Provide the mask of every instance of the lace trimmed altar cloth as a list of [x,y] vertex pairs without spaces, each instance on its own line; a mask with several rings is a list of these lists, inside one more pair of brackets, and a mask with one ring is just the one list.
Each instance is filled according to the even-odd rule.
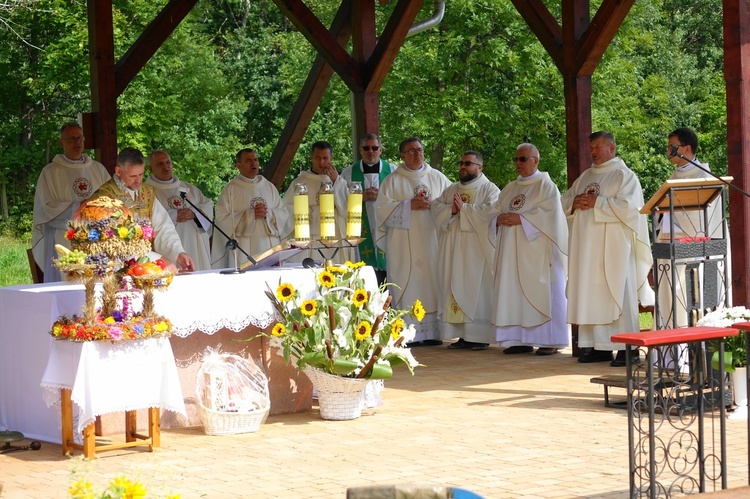
[[150,338],[116,343],[96,341],[78,343],[69,341],[55,341],[51,343],[48,362],[41,384],[44,400],[48,407],[60,405],[60,388],[71,388],[71,399],[78,409],[74,432],[78,435],[99,416],[104,414],[156,407],[186,415],[182,392],[171,346],[168,338]]

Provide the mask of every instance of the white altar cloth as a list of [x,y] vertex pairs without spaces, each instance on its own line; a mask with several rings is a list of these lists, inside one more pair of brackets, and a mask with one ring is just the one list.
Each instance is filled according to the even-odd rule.
[[[71,285],[64,282],[6,287],[0,287],[0,431],[7,429],[22,432],[28,438],[61,444],[59,425],[59,410],[48,408],[43,400],[40,385],[54,340],[49,334],[52,324],[61,315],[81,314],[85,297],[83,285]],[[173,321],[175,335],[185,337],[198,330],[210,335],[224,328],[238,332],[251,325],[264,329],[273,322],[273,306],[263,292],[270,287],[274,292],[280,281],[291,283],[304,296],[310,296],[315,290],[315,277],[313,271],[296,266],[284,266],[265,270],[254,270],[235,275],[223,275],[214,270],[176,276],[167,292],[155,292],[155,311]],[[377,283],[373,269],[365,266],[360,273],[367,280],[367,289],[376,289]]]
[[118,343],[96,341],[79,343],[68,341],[52,341],[46,369],[41,382],[43,397],[48,407],[60,407],[60,388],[71,388],[71,401],[78,407],[77,427],[73,431],[79,434],[100,415],[117,412],[156,407],[176,412],[187,417],[177,370],[169,338],[153,338],[141,340],[125,341]]

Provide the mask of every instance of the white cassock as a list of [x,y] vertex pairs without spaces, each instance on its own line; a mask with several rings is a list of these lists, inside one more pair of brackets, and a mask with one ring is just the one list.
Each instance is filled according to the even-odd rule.
[[[640,181],[618,156],[598,166],[593,166],[585,171],[562,197],[562,204],[569,221],[569,272],[567,292],[568,304],[568,323],[579,325],[578,346],[582,348],[592,347],[598,350],[622,350],[625,345],[612,343],[610,337],[615,334],[640,331],[638,301],[646,307],[654,304],[654,294],[647,280],[652,263],[646,216],[639,213],[644,203]],[[594,208],[572,212],[572,205],[575,195],[594,192],[598,196]]]
[[[674,207],[674,223],[670,223],[670,216],[668,212],[660,216],[657,241],[661,243],[669,243],[671,230],[674,225],[674,240],[689,237],[706,236],[716,239],[724,238],[722,230],[726,220],[721,211],[722,207],[721,200],[717,199],[708,206],[708,227],[706,227],[703,210],[689,211],[681,210],[679,206]],[[671,269],[671,261],[659,259],[656,264],[659,275],[659,288],[657,292],[660,316],[655,327],[687,327],[689,323],[686,310],[687,300],[685,282],[685,265],[676,265],[674,285],[676,299],[676,315],[672,314]],[[691,164],[681,167],[677,167],[669,179],[699,179],[703,178],[714,179],[712,175]],[[723,282],[730,277],[729,266],[731,259],[727,251],[727,265],[718,264],[717,289],[717,303],[729,306],[729,296],[725,297]],[[710,169],[708,164],[702,164],[697,160],[693,160],[706,169]],[[702,289],[702,271],[697,279]],[[729,250],[729,234],[727,229],[726,237]],[[701,297],[704,293],[698,292]],[[696,317],[694,322],[701,317]]]
[[68,227],[67,222],[72,219],[81,202],[85,200],[97,189],[112,177],[103,165],[84,154],[82,163],[68,162],[61,153],[54,157],[52,162],[44,167],[37,182],[33,209],[32,250],[36,262],[44,273],[44,282],[54,282],[62,279],[52,260],[57,256],[53,246],[58,243],[70,249],[70,243],[65,237]]
[[[534,175],[511,182],[501,192],[488,228],[491,235],[496,235],[497,250],[493,264],[495,279],[493,288],[495,305],[493,323],[497,326],[495,339],[503,346],[533,346],[547,348],[564,348],[569,344],[565,291],[567,265],[568,235],[567,221],[562,209],[559,190],[551,180],[548,173],[537,171]],[[496,218],[501,213],[517,213],[521,219],[521,225],[496,227]]]
[[[252,256],[257,256],[280,243],[282,232],[290,217],[287,207],[283,203],[275,186],[259,174],[253,180],[239,174],[224,187],[216,203],[215,224],[232,238],[237,240],[238,246]],[[218,232],[214,231],[211,257],[212,255],[212,268],[234,268],[248,261],[247,257],[239,251],[227,251],[226,246],[227,239]],[[266,204],[268,216],[264,219],[255,217],[254,206],[259,203]],[[236,253],[237,260],[236,265],[234,258]]]
[[[306,184],[308,194],[310,236],[313,241],[320,240],[320,210],[318,194],[323,182],[331,180],[327,175],[318,175],[311,171],[302,171],[298,177],[292,182],[283,196],[283,201],[291,215],[284,231],[282,239],[294,238],[294,186],[299,183]],[[336,234],[336,239],[344,239],[346,232],[347,206],[348,196],[348,184],[340,174],[333,184]],[[299,263],[308,257],[315,259],[323,258],[317,250],[310,249],[301,252],[285,261],[291,263]],[[333,259],[333,263],[343,263],[348,260],[352,261],[356,260],[355,249],[344,249],[338,251]],[[331,248],[322,250],[325,258],[330,257],[335,250]]]
[[[481,174],[476,178],[466,183],[456,182],[443,192],[432,204],[431,211],[437,227],[439,244],[438,283],[438,297],[437,314],[441,339],[462,338],[468,342],[491,343],[495,341],[495,329],[491,322],[493,303],[493,273],[494,249],[486,229],[487,220],[500,193],[500,189]],[[454,194],[459,194],[464,203],[456,215],[452,214]]]
[[[170,219],[173,223],[186,253],[190,255],[194,262],[195,270],[211,270],[210,259],[210,242],[211,226],[210,221],[183,199],[181,195],[184,191],[187,199],[197,206],[202,212],[211,217],[213,213],[213,201],[208,198],[194,185],[178,179],[174,174],[172,180],[164,182],[151,175],[145,182],[155,188],[157,199],[166,210]],[[177,223],[178,210],[188,208],[195,213],[195,219]]]
[[426,339],[440,339],[437,324],[437,291],[438,249],[437,230],[430,210],[411,210],[410,200],[418,193],[425,192],[430,200],[434,200],[452,184],[444,174],[425,163],[420,170],[412,170],[402,165],[394,172],[387,176],[381,185],[376,203],[376,218],[379,224],[375,243],[388,255],[387,268],[388,279],[399,287],[390,287],[394,308],[410,309],[418,298],[421,302],[427,314],[421,323],[406,319],[416,325],[417,331],[414,341],[422,341]]

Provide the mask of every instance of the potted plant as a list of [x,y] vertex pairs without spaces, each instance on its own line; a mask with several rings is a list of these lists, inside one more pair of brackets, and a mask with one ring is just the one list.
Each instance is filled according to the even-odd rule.
[[[730,375],[732,381],[734,400],[737,407],[730,416],[730,419],[747,419],[748,415],[747,356],[745,336],[746,332],[740,331],[738,335],[725,338],[724,353],[724,368]],[[731,307],[717,310],[706,315],[697,322],[697,326],[732,327],[735,323],[750,321],[750,311],[744,307]],[[719,369],[719,353],[715,346],[712,358],[712,368]]]
[[[361,414],[360,400],[362,391],[369,380],[391,378],[395,365],[404,364],[413,375],[413,368],[419,365],[406,344],[413,340],[416,331],[413,324],[408,325],[403,317],[409,315],[420,321],[426,312],[418,300],[409,311],[390,308],[391,299],[387,283],[374,292],[367,292],[360,270],[364,263],[346,262],[345,266],[332,265],[316,271],[316,291],[312,296],[304,297],[291,284],[281,282],[275,291],[265,292],[272,302],[280,320],[274,324],[270,334],[263,334],[271,339],[270,344],[279,348],[286,362],[295,362],[296,367],[310,378],[318,393],[321,416],[327,419],[350,419]],[[333,414],[328,407],[332,395],[348,392],[352,407],[347,414]]]
[[[723,327],[730,328],[736,323],[746,321],[750,321],[750,311],[744,307],[733,307],[731,308],[724,308],[708,313],[695,324],[698,326],[704,326]],[[724,355],[724,363],[725,371],[729,373],[734,373],[737,368],[742,368],[747,366],[747,356],[745,340],[745,333],[741,331],[738,335],[725,338]],[[719,368],[719,352],[715,351],[712,358],[712,366],[715,370]]]

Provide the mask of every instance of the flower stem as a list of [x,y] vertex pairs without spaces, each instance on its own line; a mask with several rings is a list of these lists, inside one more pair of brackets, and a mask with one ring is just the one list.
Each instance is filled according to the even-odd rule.
[[357,378],[364,378],[367,374],[372,368],[374,364],[377,360],[384,346],[380,345],[375,349],[371,358],[370,359],[357,376]]

